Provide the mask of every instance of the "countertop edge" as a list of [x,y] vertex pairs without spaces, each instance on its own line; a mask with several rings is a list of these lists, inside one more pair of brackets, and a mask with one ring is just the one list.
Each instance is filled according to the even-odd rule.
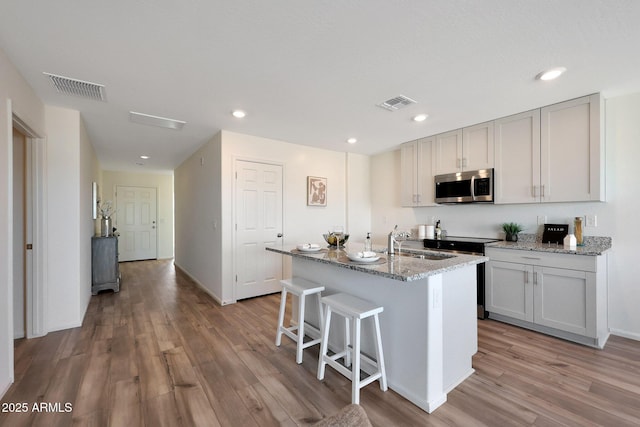
[[[265,250],[298,258],[331,265],[352,270],[383,277],[403,282],[411,282],[420,280],[435,275],[477,264],[489,261],[489,257],[470,255],[457,255],[458,262],[437,268],[433,268],[410,275],[405,275],[377,270],[372,268],[377,266],[364,264],[346,263],[335,260],[329,260],[318,257],[318,254],[310,253],[295,253],[290,250],[295,248],[273,247],[266,247]],[[438,252],[436,251],[428,251],[413,250],[404,252],[418,253],[423,252]],[[384,255],[388,258],[386,264],[393,263],[395,260],[388,260],[389,255]],[[417,259],[413,262],[422,262]]]

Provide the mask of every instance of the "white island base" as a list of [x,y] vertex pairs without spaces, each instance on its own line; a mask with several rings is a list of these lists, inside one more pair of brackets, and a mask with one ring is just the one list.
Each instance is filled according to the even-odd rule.
[[[447,393],[473,373],[472,357],[477,351],[477,332],[476,265],[470,265],[432,275],[419,280],[402,281],[293,256],[293,275],[325,286],[324,296],[338,292],[345,292],[383,306],[384,310],[380,316],[383,349],[389,387],[422,409],[430,413],[447,401]],[[362,352],[375,356],[372,345],[374,341],[372,325],[364,321],[362,335]],[[342,347],[343,323],[333,321],[330,337],[330,348],[337,349]],[[317,308],[312,304],[307,304],[307,316],[312,324],[317,325]],[[378,386],[376,382],[368,387]]]

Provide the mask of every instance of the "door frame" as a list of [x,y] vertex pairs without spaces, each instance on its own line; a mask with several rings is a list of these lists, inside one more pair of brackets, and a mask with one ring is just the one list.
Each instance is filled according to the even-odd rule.
[[[232,239],[233,245],[231,253],[233,269],[232,274],[232,303],[237,303],[237,282],[235,279],[238,273],[238,269],[236,256],[237,244],[237,231],[236,227],[237,221],[237,211],[236,207],[237,199],[237,174],[239,161],[257,163],[278,166],[282,167],[282,231],[282,243],[286,238],[286,234],[284,230],[286,222],[286,212],[284,208],[284,204],[286,199],[286,184],[285,174],[286,172],[284,163],[267,159],[241,156],[232,156],[233,165],[231,178],[233,183],[232,190]],[[282,272],[284,273],[284,258],[281,263]]]
[[[32,260],[29,271],[25,275],[27,279],[25,297],[26,314],[25,319],[25,331],[27,339],[46,335],[46,319],[47,281],[46,270],[47,260],[47,231],[46,174],[46,140],[38,135],[31,127],[14,113],[12,113],[12,125],[24,135],[27,146],[25,168],[25,185],[29,187],[26,192],[32,196],[26,200],[25,209],[26,218],[31,218],[31,224],[24,223],[26,227],[31,227]],[[32,215],[26,214],[29,209]],[[10,320],[13,322],[13,313]]]

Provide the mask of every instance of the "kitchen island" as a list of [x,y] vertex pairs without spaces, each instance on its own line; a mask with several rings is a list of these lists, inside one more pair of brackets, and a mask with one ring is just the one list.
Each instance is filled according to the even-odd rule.
[[[430,413],[445,402],[447,393],[473,373],[472,356],[477,352],[476,283],[476,264],[488,261],[487,257],[458,254],[454,255],[429,251],[410,251],[392,256],[382,255],[378,261],[371,263],[352,262],[347,256],[348,248],[329,248],[316,252],[302,252],[293,247],[270,247],[266,249],[292,257],[292,275],[323,285],[326,289],[323,295],[344,292],[383,306],[384,310],[380,317],[382,339],[388,383],[389,387],[422,409]],[[363,323],[363,335],[362,352],[374,355],[371,325]],[[341,348],[342,342],[338,341],[343,335],[340,322],[333,322],[329,348]],[[307,304],[307,320],[318,327],[318,313],[313,311],[314,304]]]

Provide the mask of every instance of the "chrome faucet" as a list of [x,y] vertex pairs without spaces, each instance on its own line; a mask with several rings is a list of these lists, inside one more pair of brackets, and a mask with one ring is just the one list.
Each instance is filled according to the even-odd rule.
[[395,230],[396,232],[398,226],[396,224],[394,228],[389,234],[388,237],[388,243],[387,254],[391,256],[395,255],[395,242],[396,244],[395,235]]
[[387,254],[393,256],[395,253],[395,243],[398,243],[398,239],[397,241],[396,238],[408,238],[412,235],[408,232],[404,232],[396,233],[398,227],[396,224],[394,228],[389,234],[388,237],[388,243]]

